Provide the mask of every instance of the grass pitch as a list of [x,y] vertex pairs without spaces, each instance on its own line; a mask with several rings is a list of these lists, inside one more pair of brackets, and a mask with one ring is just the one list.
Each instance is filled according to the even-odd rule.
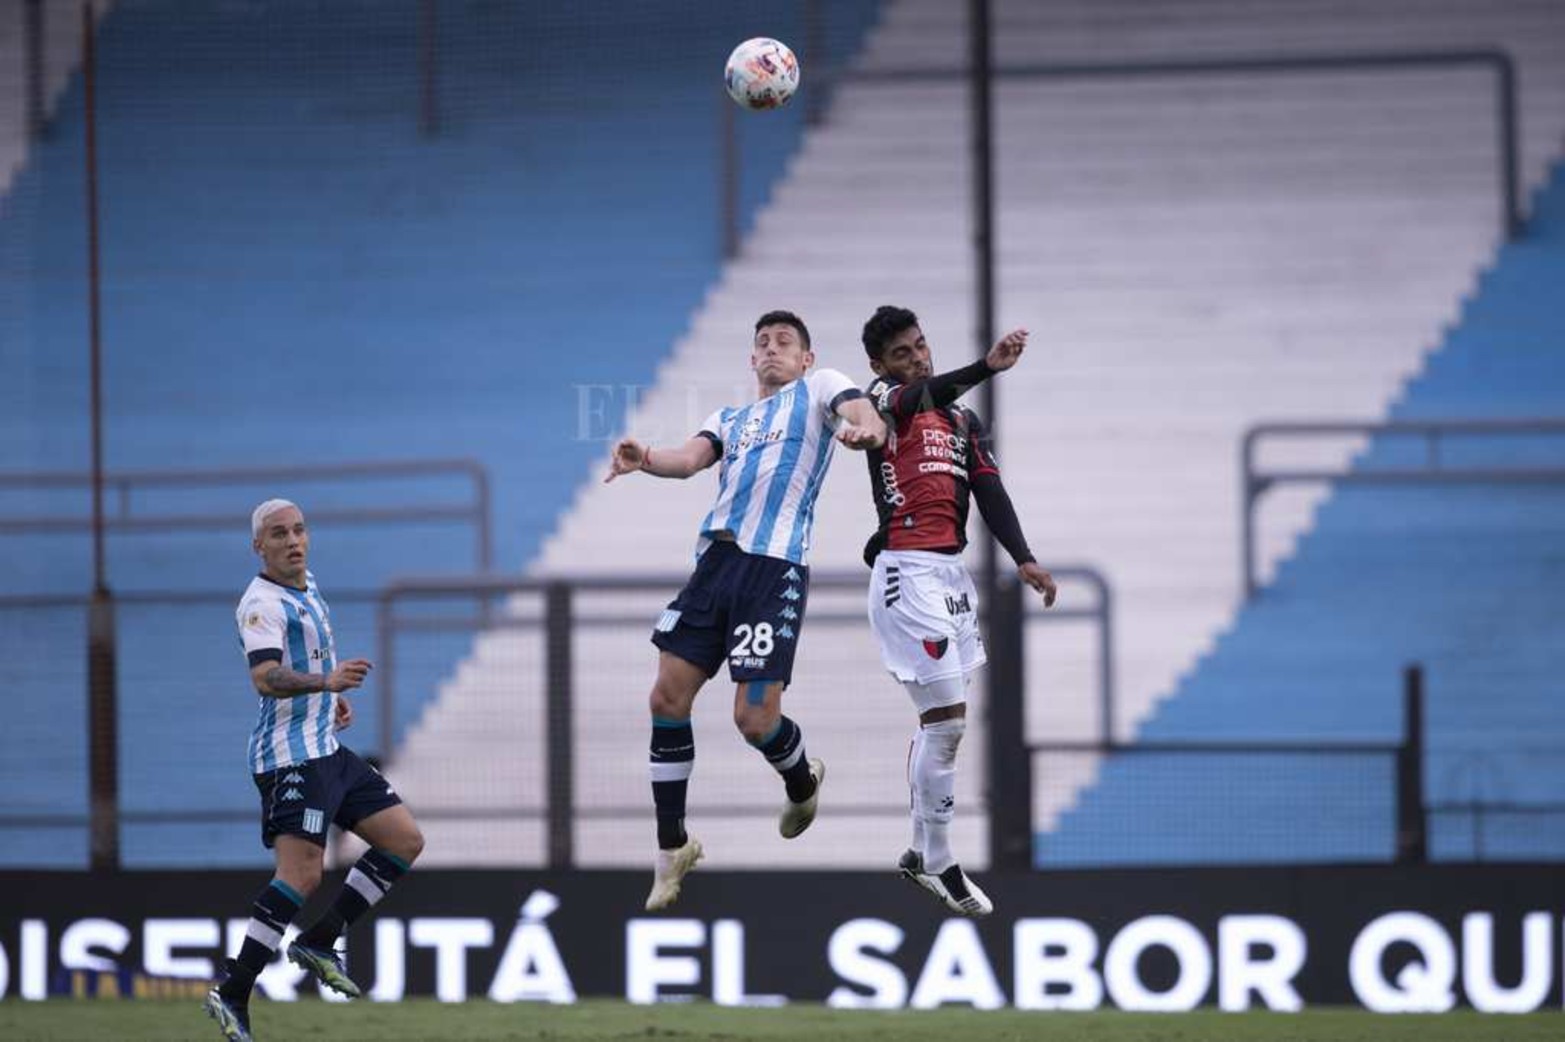
[[[957,1007],[930,1011],[849,1011],[802,1004],[776,1009],[735,1009],[701,1003],[636,1006],[614,1000],[588,1000],[573,1006],[503,1005],[480,1001],[449,1005],[428,1000],[340,1005],[309,1001],[280,1005],[257,999],[252,1010],[257,1041],[294,1040],[393,1042],[400,1040],[714,1040],[935,1042],[1009,1040],[1034,1042],[1454,1042],[1554,1042],[1565,1037],[1565,1014],[1554,1012],[1507,1018],[1462,1012],[1439,1016],[1384,1016],[1349,1010],[1316,1010],[1298,1014],[1197,1012],[1186,1014],[983,1012]],[[12,999],[0,1002],[0,1040],[183,1040],[219,1042],[221,1034],[194,1001],[52,1001],[33,1004]]]

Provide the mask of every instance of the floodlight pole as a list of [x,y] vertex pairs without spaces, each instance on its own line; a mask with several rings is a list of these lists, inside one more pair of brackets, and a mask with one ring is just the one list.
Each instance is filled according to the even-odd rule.
[[90,375],[90,430],[92,483],[93,581],[87,628],[89,772],[89,867],[98,872],[119,868],[116,657],[114,600],[106,581],[103,505],[103,465],[99,227],[97,179],[95,20],[91,2],[83,6],[82,39],[82,66],[83,70]]
[[[986,528],[980,540],[980,598],[986,606],[992,662],[986,676],[987,785],[990,868],[1011,871],[1026,871],[1032,868],[1032,789],[1030,753],[1026,745],[1024,673],[1022,669],[1024,604],[1016,589],[1000,585],[995,540]],[[991,21],[989,0],[968,0],[971,150],[972,151],[975,311],[977,349],[981,358],[995,339],[994,162],[992,95]],[[980,385],[980,410],[993,438],[1000,427],[993,379]]]

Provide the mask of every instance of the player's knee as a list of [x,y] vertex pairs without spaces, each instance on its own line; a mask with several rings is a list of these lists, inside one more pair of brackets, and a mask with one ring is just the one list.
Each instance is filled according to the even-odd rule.
[[944,768],[954,768],[958,748],[966,729],[965,717],[954,717],[925,725],[923,729],[926,748],[932,753],[937,763]]
[[415,824],[411,824],[405,835],[399,838],[398,849],[393,852],[409,865],[416,861],[425,847],[425,838],[420,828]]
[[742,736],[749,744],[759,745],[766,741],[776,730],[778,722],[776,717],[769,718],[747,707],[735,709],[734,724]]
[[660,680],[653,687],[649,697],[649,711],[653,716],[665,719],[682,719],[689,716],[691,709],[691,699],[673,685]]
[[279,877],[303,897],[308,898],[320,887],[323,874],[323,867],[320,861],[293,864],[278,873]]

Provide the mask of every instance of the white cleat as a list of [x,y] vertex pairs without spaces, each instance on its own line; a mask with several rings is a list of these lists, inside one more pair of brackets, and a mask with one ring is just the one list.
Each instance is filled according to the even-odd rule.
[[787,800],[779,819],[779,831],[783,838],[795,838],[808,828],[816,817],[820,792],[825,776],[826,771],[823,760],[816,758],[812,758],[808,761],[810,772],[816,783],[814,792],[805,800],[798,803]]
[[993,912],[993,903],[983,890],[955,864],[938,874],[925,872],[922,856],[909,848],[898,860],[898,871],[906,878],[932,893],[952,912],[972,918],[984,918]]
[[683,878],[703,856],[703,849],[699,841],[692,836],[687,836],[687,841],[683,846],[673,849],[659,849],[655,863],[653,884],[645,902],[645,910],[656,911],[672,905],[680,894]]

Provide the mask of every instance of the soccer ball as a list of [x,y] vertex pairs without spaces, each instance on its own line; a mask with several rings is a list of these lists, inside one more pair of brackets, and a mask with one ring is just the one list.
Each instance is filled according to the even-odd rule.
[[729,57],[725,69],[725,83],[728,94],[741,106],[754,110],[772,109],[786,104],[797,90],[800,74],[798,61],[790,48],[776,39],[757,37],[745,41],[736,47]]

